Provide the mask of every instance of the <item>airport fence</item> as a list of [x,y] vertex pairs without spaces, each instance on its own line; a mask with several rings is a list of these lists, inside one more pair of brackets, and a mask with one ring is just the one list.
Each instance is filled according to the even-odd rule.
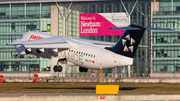
[[[58,73],[54,72],[53,73],[52,75],[51,72],[45,71],[47,72],[29,72],[31,73],[24,72],[22,73],[18,72],[20,73],[14,72],[15,73],[11,72],[0,72],[0,75],[3,75],[5,77],[35,77],[32,75],[37,74],[41,77],[70,77],[79,78],[77,77],[84,78],[88,77],[93,78],[97,78],[99,77],[99,73],[65,73],[65,74],[64,76],[62,72]],[[113,77],[118,78],[125,78],[132,77],[136,78],[145,77],[150,77],[150,75],[148,74],[138,73],[134,73],[130,75],[129,75],[126,73],[103,73],[103,77],[107,77],[109,78]]]
[[[150,75],[149,74],[139,73],[135,73],[130,75],[130,76],[126,73],[121,73],[123,74],[117,73],[103,73],[103,77],[115,77],[120,78],[135,77],[150,77]],[[99,73],[67,73],[66,72],[65,77],[96,77],[94,78],[99,77]],[[62,73],[57,74],[59,73],[53,73],[53,77],[64,77]]]

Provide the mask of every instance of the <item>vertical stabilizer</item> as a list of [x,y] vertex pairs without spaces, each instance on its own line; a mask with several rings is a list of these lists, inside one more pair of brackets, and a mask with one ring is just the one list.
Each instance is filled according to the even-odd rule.
[[122,29],[126,29],[126,30],[119,40],[118,41],[114,47],[108,47],[104,48],[107,49],[115,53],[125,56],[132,58],[133,58],[136,52],[138,46],[143,35],[145,30],[165,30],[174,31],[171,29],[155,28],[147,27],[143,27],[136,25],[132,25],[134,24],[130,25],[126,27],[122,27],[110,28],[113,29],[117,30]]
[[136,52],[138,46],[145,30],[145,28],[135,25],[130,25],[129,27],[125,28],[126,30],[119,40],[118,41],[115,46],[110,48],[108,47],[105,48],[107,49],[121,55],[126,56],[132,58],[133,58]]

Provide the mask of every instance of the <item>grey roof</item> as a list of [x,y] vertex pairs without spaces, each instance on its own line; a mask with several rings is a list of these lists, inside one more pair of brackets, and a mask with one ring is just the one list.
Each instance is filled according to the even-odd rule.
[[57,2],[84,2],[97,1],[115,1],[113,0],[0,0],[0,4],[8,4],[21,3],[44,3]]

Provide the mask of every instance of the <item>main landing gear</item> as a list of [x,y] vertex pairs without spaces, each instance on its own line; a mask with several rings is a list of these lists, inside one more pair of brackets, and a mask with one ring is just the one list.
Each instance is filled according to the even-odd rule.
[[82,72],[87,72],[88,70],[88,69],[81,67],[79,67],[79,71]]
[[62,66],[59,66],[55,65],[53,69],[54,69],[55,72],[61,72],[62,70]]

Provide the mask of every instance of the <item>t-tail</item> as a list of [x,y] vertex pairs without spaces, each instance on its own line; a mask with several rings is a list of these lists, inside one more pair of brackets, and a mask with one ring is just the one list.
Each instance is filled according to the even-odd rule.
[[132,24],[132,25],[127,26],[129,27],[122,27],[110,28],[113,29],[117,29],[115,30],[122,29],[126,29],[126,30],[119,40],[118,41],[114,47],[105,47],[105,49],[107,49],[115,53],[125,56],[132,58],[133,58],[135,54],[139,44],[143,35],[146,29],[147,30],[172,30],[170,29],[166,29],[156,28],[144,27]]

